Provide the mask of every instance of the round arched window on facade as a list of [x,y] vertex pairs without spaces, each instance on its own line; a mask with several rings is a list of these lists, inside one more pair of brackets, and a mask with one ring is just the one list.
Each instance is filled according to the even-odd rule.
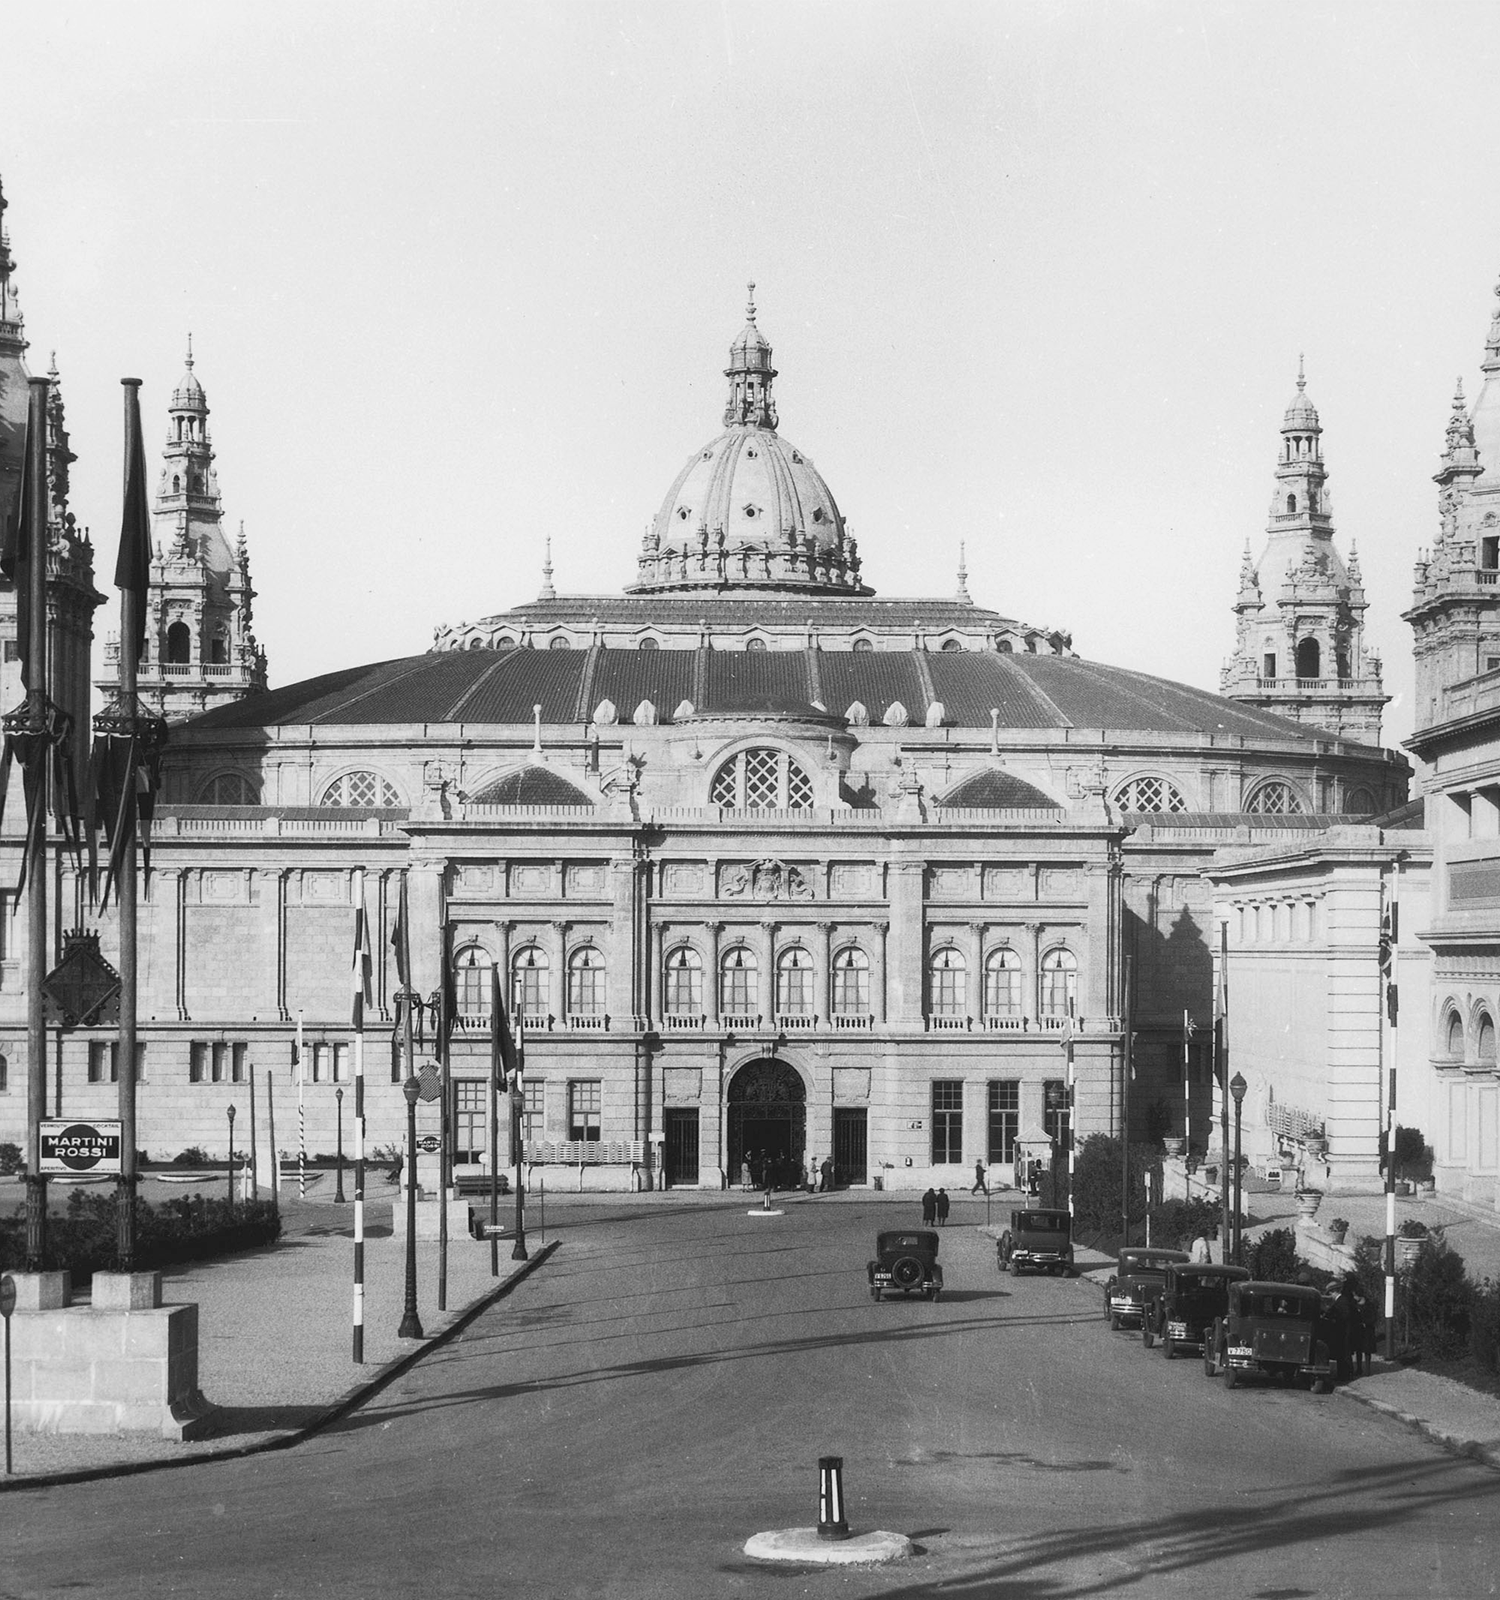
[[1133,777],[1116,792],[1116,804],[1120,810],[1129,813],[1179,813],[1188,811],[1188,805],[1180,791],[1165,778],[1152,775]]
[[398,792],[390,782],[378,774],[367,771],[355,771],[341,776],[328,786],[321,799],[321,804],[326,807],[356,809],[388,809],[398,807],[401,803]]
[[1063,947],[1057,947],[1045,953],[1041,961],[1041,1014],[1046,1017],[1064,1017],[1076,1013],[1077,989],[1077,959],[1071,951]]
[[1301,799],[1289,783],[1282,780],[1270,780],[1260,785],[1250,796],[1245,804],[1245,811],[1250,814],[1261,815],[1293,815],[1304,814],[1305,808]]
[[603,957],[594,946],[583,946],[573,952],[568,964],[568,1011],[570,1016],[598,1016],[605,1012],[605,967]]
[[1448,1014],[1445,1030],[1445,1052],[1451,1059],[1462,1060],[1465,1053],[1465,1035],[1462,1019],[1455,1010]]
[[536,1018],[545,1019],[550,1010],[550,967],[546,953],[536,944],[527,944],[516,952],[511,961],[513,1009],[527,1019]]
[[259,805],[259,791],[254,781],[242,773],[225,771],[209,779],[199,792],[198,803],[209,805]]
[[966,1014],[967,1000],[967,974],[965,961],[961,953],[953,946],[946,946],[934,952],[929,964],[929,998],[930,1014],[939,1017],[959,1017]]
[[753,748],[739,752],[720,767],[711,785],[710,798],[712,804],[742,810],[810,809],[813,803],[813,785],[805,770],[785,752],[769,748]]
[[666,957],[664,977],[664,1010],[669,1015],[697,1015],[703,1011],[703,976],[702,961],[697,951],[689,946],[680,946]]
[[834,958],[832,972],[832,1009],[835,1015],[867,1015],[870,1011],[870,963],[866,952],[857,946],[849,946],[839,951]]

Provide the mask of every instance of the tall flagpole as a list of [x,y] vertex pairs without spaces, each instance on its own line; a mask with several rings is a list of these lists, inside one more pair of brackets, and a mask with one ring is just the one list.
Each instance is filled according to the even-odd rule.
[[440,1051],[441,1106],[439,1168],[440,1196],[439,1223],[439,1260],[437,1302],[439,1311],[446,1311],[448,1250],[448,1202],[451,1166],[452,1138],[450,1047],[451,1032],[454,1024],[450,940],[447,906],[445,899],[440,909],[440,975],[438,1005],[438,1044]]
[[[116,887],[121,981],[118,1032],[118,1112],[121,1124],[121,1168],[117,1192],[117,1266],[122,1274],[134,1271],[135,1203],[137,1188],[137,1058],[138,982],[137,937],[138,877],[136,795],[132,792],[124,799],[124,829],[119,842],[119,879]],[[125,782],[135,785],[137,683],[143,596],[133,584],[120,587],[121,617],[118,672],[120,712],[130,723],[130,740]],[[132,511],[143,520],[145,511],[144,463],[139,404],[140,379],[123,379],[125,432],[125,497],[121,563],[124,569],[126,541],[145,530],[131,527]],[[140,475],[139,483],[132,485],[132,474]]]
[[524,1228],[523,1163],[524,1071],[524,1015],[518,1007],[515,1012],[515,1065],[511,1080],[512,1138],[515,1163],[516,1198],[515,1203],[515,1241],[512,1254],[512,1260],[529,1260]]
[[306,1070],[304,1052],[303,1012],[300,1007],[297,1012],[296,1035],[297,1073],[297,1107],[299,1144],[298,1157],[299,1199],[305,1201],[306,1193],[306,1144],[304,1087]]
[[1218,1076],[1221,1104],[1221,1260],[1228,1260],[1227,1251],[1230,1239],[1230,1192],[1229,1165],[1231,1158],[1229,1139],[1229,1037],[1227,971],[1227,921],[1221,921],[1219,948],[1219,978],[1216,987],[1217,1028],[1215,1036]]
[[503,1058],[500,1007],[501,995],[499,966],[491,963],[491,993],[490,1040],[491,1058],[489,1124],[490,1188],[489,1222],[490,1226],[490,1253],[492,1278],[499,1276],[498,1225],[498,1202],[500,1161],[499,1140],[499,1097],[503,1075]]
[[[48,935],[45,865],[50,754],[43,754],[36,762],[35,785],[25,799],[28,825],[24,859],[28,904],[27,1058],[28,1106],[26,1209],[26,1267],[31,1273],[45,1270],[47,1181],[40,1168],[41,1147],[40,1126],[46,1105],[46,1034],[42,984],[46,975]],[[38,745],[47,738],[47,678],[46,582],[47,578],[46,493],[46,403],[51,387],[49,378],[30,378],[26,470],[29,497],[17,514],[26,514],[27,526],[23,534],[28,552],[26,605],[28,618],[27,689],[23,725]]]
[[1122,1165],[1121,1173],[1122,1189],[1121,1201],[1122,1243],[1128,1246],[1130,1242],[1129,1196],[1130,1184],[1129,1106],[1130,1102],[1130,1084],[1134,1073],[1133,1042],[1134,1004],[1132,982],[1132,953],[1127,953],[1124,958],[1124,1047],[1122,1055],[1122,1094],[1121,1099]]
[[1191,1159],[1191,1103],[1190,1080],[1190,1043],[1192,1035],[1192,1024],[1188,1010],[1184,1007],[1182,1049],[1184,1128],[1184,1151],[1185,1159]]
[[368,977],[368,943],[366,914],[362,897],[356,912],[356,931],[354,961],[354,993],[352,1018],[354,1038],[354,1275],[352,1317],[352,1359],[355,1364],[363,1364],[365,1263],[364,1258],[365,1143],[364,1100],[364,1010]]

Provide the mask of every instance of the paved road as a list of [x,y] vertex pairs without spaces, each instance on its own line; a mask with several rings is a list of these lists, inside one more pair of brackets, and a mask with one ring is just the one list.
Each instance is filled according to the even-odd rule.
[[[737,1203],[553,1210],[566,1243],[548,1266],[365,1411],[297,1450],[197,1469],[10,1495],[0,1505],[0,1595],[411,1596],[1002,1596],[1023,1600],[1110,1593],[1156,1596],[1403,1596],[1495,1594],[1500,1571],[1500,1475],[1448,1455],[1350,1401],[1279,1390],[1226,1391],[1190,1362],[1169,1363],[1105,1329],[1095,1291],[1080,1282],[997,1276],[990,1246],[969,1227],[950,1225],[943,1242],[950,1289],[941,1302],[869,1302],[862,1271],[874,1229],[906,1218],[893,1202],[793,1202],[782,1219],[749,1218]],[[910,1533],[922,1550],[910,1563],[853,1573],[765,1570],[740,1554],[752,1531],[813,1523],[818,1454],[844,1454],[852,1523]]]

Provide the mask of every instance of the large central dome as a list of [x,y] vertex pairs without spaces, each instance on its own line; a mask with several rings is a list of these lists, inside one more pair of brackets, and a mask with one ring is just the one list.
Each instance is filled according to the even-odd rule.
[[848,536],[834,497],[809,458],[777,433],[771,347],[756,326],[752,284],[746,326],[731,345],[724,432],[692,456],[675,479],[644,541],[634,593],[744,590],[862,595],[874,592],[862,583],[856,542]]

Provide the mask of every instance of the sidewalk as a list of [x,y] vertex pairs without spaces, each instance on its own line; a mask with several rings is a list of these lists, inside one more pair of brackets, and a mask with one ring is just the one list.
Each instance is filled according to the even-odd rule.
[[446,1312],[437,1311],[437,1245],[421,1240],[418,1247],[418,1306],[425,1339],[404,1341],[395,1335],[404,1311],[404,1256],[390,1229],[392,1200],[384,1197],[366,1204],[364,1365],[352,1361],[353,1205],[283,1199],[283,1236],[275,1247],[163,1271],[163,1303],[199,1303],[199,1366],[201,1391],[220,1411],[218,1431],[209,1439],[183,1444],[152,1437],[14,1433],[14,1478],[0,1478],[0,1489],[21,1488],[54,1474],[117,1472],[242,1453],[292,1443],[387,1380],[543,1260],[551,1250],[528,1230],[529,1263],[511,1261],[512,1240],[500,1240],[500,1277],[490,1277],[490,1248],[461,1233],[450,1238]]

